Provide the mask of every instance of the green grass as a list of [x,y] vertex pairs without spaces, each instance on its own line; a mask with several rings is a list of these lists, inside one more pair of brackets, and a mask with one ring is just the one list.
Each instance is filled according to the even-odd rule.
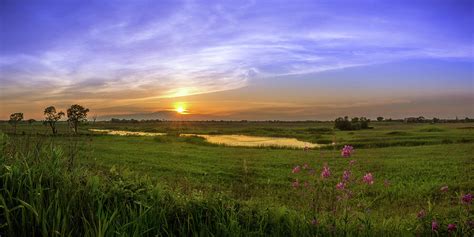
[[[473,124],[409,124],[384,122],[371,124],[375,129],[356,131],[334,131],[329,123],[275,123],[163,122],[151,124],[119,124],[99,123],[82,127],[81,136],[69,136],[65,127],[59,127],[60,135],[53,137],[48,135],[48,130],[38,124],[19,126],[17,134],[4,139],[14,151],[4,151],[1,198],[10,200],[3,208],[2,219],[9,215],[5,210],[20,207],[10,215],[15,227],[27,226],[22,220],[26,217],[34,227],[18,234],[50,232],[57,229],[63,235],[74,233],[97,235],[100,228],[105,228],[104,235],[169,235],[271,235],[275,236],[353,235],[406,235],[429,234],[431,220],[435,219],[442,225],[440,234],[446,233],[446,223],[457,223],[459,235],[472,235],[474,230],[465,223],[474,217],[472,208],[460,203],[461,195],[474,191],[474,135]],[[229,147],[209,144],[203,138],[175,136],[147,137],[98,135],[89,133],[88,128],[118,129],[147,132],[235,134],[293,137],[307,141],[323,140],[355,145],[357,152],[349,159],[339,157],[340,146],[308,151],[293,149]],[[351,172],[353,178],[349,187],[353,194],[350,199],[336,200],[342,193],[334,188],[351,159],[357,160]],[[291,174],[292,167],[306,163],[316,170],[315,176],[308,175],[306,170],[299,174]],[[331,169],[332,177],[322,182],[319,175],[325,162]],[[51,166],[49,157],[55,155],[56,148],[62,151],[61,165]],[[366,172],[374,174],[375,184],[371,186],[360,182]],[[308,180],[311,188],[294,189],[291,185],[297,178],[301,184]],[[419,221],[415,215],[423,208],[429,216]],[[32,195],[38,192],[58,197],[46,199]],[[68,173],[69,161],[74,158],[74,169]],[[439,188],[449,185],[449,193],[441,193]],[[320,223],[315,227],[308,222],[315,217]],[[9,223],[0,230],[9,234]],[[51,148],[35,152],[37,146]],[[10,129],[3,123],[2,130],[8,133]],[[82,214],[72,213],[72,210],[81,210]],[[32,210],[45,216],[38,217]],[[55,219],[51,215],[61,215]]]

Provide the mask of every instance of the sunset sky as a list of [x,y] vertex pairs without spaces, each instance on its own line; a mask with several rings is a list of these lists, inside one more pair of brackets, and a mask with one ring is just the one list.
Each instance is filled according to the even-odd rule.
[[46,1],[0,0],[0,119],[7,119],[12,112],[23,112],[26,118],[41,119],[44,108],[52,104],[62,111],[75,102],[83,105],[104,119],[120,115],[138,118],[150,118],[173,114],[177,107],[182,108],[180,119],[243,119],[256,120],[279,119],[287,120],[330,119],[343,115],[372,117],[379,116],[398,118],[422,115],[428,117],[474,117],[474,1],[365,1],[293,1],[70,1],[66,0]]

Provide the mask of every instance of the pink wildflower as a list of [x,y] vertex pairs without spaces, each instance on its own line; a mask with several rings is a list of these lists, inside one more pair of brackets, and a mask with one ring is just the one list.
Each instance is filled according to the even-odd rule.
[[301,171],[301,167],[299,165],[295,167],[294,167],[292,171],[292,173],[294,173],[295,174],[300,172]]
[[336,186],[336,188],[340,190],[344,190],[345,188],[345,183],[343,182],[339,182]]
[[330,169],[327,165],[327,164],[323,167],[323,171],[321,172],[321,176],[323,179],[326,178],[330,177],[331,173],[330,174]]
[[300,185],[298,179],[296,179],[292,184],[293,188],[298,188]]
[[462,201],[465,205],[466,204],[470,205],[472,201],[473,197],[474,196],[470,193],[467,194],[462,197]]
[[342,148],[341,153],[342,157],[346,157],[346,158],[351,156],[352,151],[353,153],[354,148],[352,146],[346,145]]
[[424,210],[422,210],[418,212],[417,217],[419,219],[424,219],[422,218],[426,217],[426,211]]
[[373,177],[371,173],[367,173],[363,178],[363,181],[368,184],[371,185],[374,183]]
[[309,166],[306,162],[303,166],[303,169],[308,169],[309,167]]
[[448,232],[456,231],[456,224],[448,224],[448,228],[447,226],[448,229]]
[[351,165],[354,165],[356,162],[356,160],[352,160],[348,163]]
[[351,172],[349,170],[345,170],[343,174],[343,179],[344,181],[348,181],[350,178]]
[[449,188],[447,187],[449,186],[444,186],[440,188],[440,191],[443,192],[447,192]]
[[432,227],[432,231],[438,231],[439,227],[439,225],[434,219],[432,222],[431,229]]

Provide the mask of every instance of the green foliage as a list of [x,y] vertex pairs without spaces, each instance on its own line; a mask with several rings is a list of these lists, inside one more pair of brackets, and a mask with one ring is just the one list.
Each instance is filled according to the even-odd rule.
[[14,133],[16,134],[17,123],[18,124],[22,119],[23,121],[23,113],[14,113],[10,115],[9,122],[14,128]]
[[354,130],[369,129],[369,124],[370,120],[364,117],[359,117],[361,118],[356,117],[352,118],[350,122],[348,116],[343,117],[345,118],[340,117],[335,120],[335,124],[334,127],[340,130],[345,131],[350,130]]
[[[346,235],[373,236],[398,236],[431,235],[430,223],[433,216],[441,225],[439,235],[447,235],[446,226],[450,223],[457,223],[457,236],[473,236],[466,223],[473,219],[472,210],[459,203],[459,196],[474,190],[472,182],[474,131],[471,124],[409,124],[394,122],[377,122],[374,129],[353,131],[333,131],[330,123],[179,123],[165,122],[145,124],[114,124],[98,122],[95,126],[81,126],[81,135],[69,137],[65,132],[66,123],[58,122],[59,132],[56,137],[48,136],[51,132],[39,124],[18,124],[19,132],[28,135],[13,135],[9,138],[0,137],[2,155],[0,159],[0,235],[9,237],[9,222],[16,235],[32,236],[32,230],[38,235],[77,235],[152,236],[156,235],[281,236],[342,236]],[[375,184],[368,189],[354,188],[355,196],[350,202],[337,204],[336,213],[329,209],[334,202],[333,196],[335,180],[327,186],[327,192],[311,195],[303,189],[297,191],[290,186],[294,178],[305,179],[290,174],[294,165],[307,163],[316,168],[316,177],[324,163],[328,163],[335,179],[339,179],[349,160],[340,157],[340,147],[344,144],[353,144],[357,149],[352,159],[358,160],[353,175],[357,183],[366,172],[374,173]],[[100,128],[155,132],[198,133],[241,134],[267,136],[281,135],[309,141],[319,140],[333,141],[337,144],[320,150],[303,150],[215,146],[207,144],[202,138],[171,136],[150,137],[97,135],[87,132],[87,128]],[[415,214],[423,208],[430,214],[425,219],[419,220]],[[315,213],[307,206],[312,203],[320,204],[321,210]],[[440,187],[449,185],[449,193],[440,193]],[[315,216],[320,223],[316,226],[309,224]],[[435,132],[423,131],[432,127],[440,129]],[[5,122],[0,127],[3,131],[9,131]],[[383,184],[386,179],[389,183],[388,188]]]
[[63,151],[59,148],[51,145],[41,147],[38,156],[7,152],[13,148],[8,138],[3,144],[1,156],[0,197],[0,234],[11,236],[33,236],[37,235],[48,236],[52,234],[63,236],[77,235],[84,236],[163,236],[216,235],[220,236],[265,235],[281,236],[318,234],[318,230],[309,225],[293,211],[282,209],[276,210],[245,205],[220,195],[204,199],[198,195],[184,197],[167,191],[145,178],[132,178],[126,179],[119,174],[115,168],[110,169],[107,174],[98,175],[82,169],[75,169],[69,173]]
[[89,109],[83,107],[83,106],[76,104],[72,105],[67,111],[68,123],[69,121],[74,130],[74,133],[77,134],[78,130],[78,124],[83,121],[85,121],[87,117],[87,113],[89,112]]
[[53,135],[57,134],[56,124],[58,120],[59,120],[65,115],[64,112],[60,111],[61,112],[57,112],[55,107],[54,106],[50,106],[46,108],[45,108],[44,112],[45,118],[44,123],[49,125],[51,127]]

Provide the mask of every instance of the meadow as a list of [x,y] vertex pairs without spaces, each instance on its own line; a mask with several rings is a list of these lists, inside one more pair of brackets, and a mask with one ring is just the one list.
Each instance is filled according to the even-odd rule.
[[[213,236],[342,236],[397,236],[436,235],[470,236],[474,234],[474,214],[471,201],[474,188],[474,123],[445,123],[441,124],[390,122],[371,122],[372,129],[353,131],[336,131],[332,122],[234,122],[216,122],[90,123],[81,125],[79,136],[70,135],[66,123],[59,123],[57,136],[52,136],[49,128],[38,122],[19,125],[14,135],[8,123],[1,123],[1,146],[0,233],[7,236],[84,236]],[[302,141],[320,144],[324,147],[309,150],[272,147],[239,147],[211,144],[200,137],[179,137],[184,134],[235,134],[257,136],[297,138]],[[168,135],[151,137],[135,136],[118,136],[93,133],[88,129],[111,129],[163,133]],[[340,153],[344,145],[351,145],[355,149],[344,157]]]

